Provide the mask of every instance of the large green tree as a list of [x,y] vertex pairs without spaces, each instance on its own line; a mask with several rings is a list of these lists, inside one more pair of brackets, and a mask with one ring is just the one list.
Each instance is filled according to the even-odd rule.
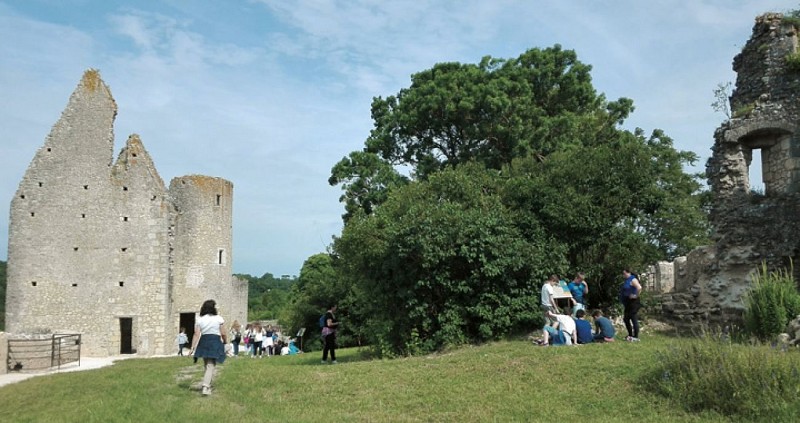
[[357,207],[369,214],[386,196],[386,191],[407,181],[392,168],[399,165],[411,168],[413,178],[423,179],[433,172],[469,161],[476,161],[496,170],[518,157],[534,156],[541,158],[567,146],[582,144],[587,134],[596,131],[613,131],[614,125],[624,119],[632,109],[632,102],[628,98],[608,103],[591,85],[590,66],[578,61],[575,52],[556,46],[545,49],[531,49],[515,59],[506,60],[486,57],[478,64],[442,63],[412,76],[412,85],[393,96],[374,98],[371,109],[374,126],[362,151],[353,152],[334,166],[329,183],[342,185],[347,219]]
[[292,328],[306,328],[306,341],[303,349],[312,350],[319,348],[319,343],[313,341],[319,339],[320,329],[318,323],[320,317],[331,305],[337,305],[338,309],[337,317],[340,321],[340,329],[338,333],[338,343],[343,346],[360,345],[364,336],[360,317],[364,311],[364,307],[353,304],[357,297],[351,294],[354,287],[350,283],[346,283],[336,268],[334,257],[326,253],[319,253],[310,257],[303,263],[297,283],[292,288],[282,320],[288,323]]
[[[555,48],[533,49],[512,60],[485,58],[478,64],[443,63],[412,76],[412,85],[393,96],[373,100],[372,115],[375,125],[361,150],[346,157],[333,168],[330,183],[342,185],[346,206],[345,227],[333,250],[340,262],[337,268],[355,288],[352,292],[371,313],[364,322],[380,347],[400,353],[434,349],[450,343],[489,339],[511,332],[536,314],[536,292],[546,274],[584,270],[590,275],[590,301],[595,305],[608,305],[614,296],[621,268],[641,265],[684,253],[707,240],[708,230],[700,184],[682,168],[697,159],[694,154],[675,150],[671,139],[657,129],[648,137],[640,130],[629,132],[619,127],[634,108],[631,100],[608,101],[591,86],[590,67],[578,61],[574,52]],[[403,179],[396,169],[406,169],[410,175]]]
[[362,299],[358,304],[367,308],[369,330],[384,352],[412,353],[432,350],[446,345],[493,339],[514,330],[532,326],[539,318],[538,308],[530,306],[538,302],[540,281],[550,272],[566,268],[563,245],[545,236],[544,228],[528,226],[521,230],[514,211],[504,206],[495,171],[486,169],[480,164],[470,164],[432,174],[428,180],[403,187],[391,192],[386,202],[372,215],[358,214],[350,220],[335,243],[335,250],[346,267],[343,272],[353,280]]

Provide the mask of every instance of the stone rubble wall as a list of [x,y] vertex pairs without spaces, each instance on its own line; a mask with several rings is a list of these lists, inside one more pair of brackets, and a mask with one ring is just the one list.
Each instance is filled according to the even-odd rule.
[[[708,182],[714,196],[710,215],[713,245],[696,249],[687,256],[684,270],[676,271],[675,292],[661,297],[663,317],[679,326],[692,326],[700,323],[727,326],[741,323],[744,306],[743,298],[750,286],[752,274],[764,264],[771,269],[787,267],[791,260],[797,261],[800,251],[800,129],[800,71],[787,67],[787,57],[797,52],[798,40],[797,29],[780,14],[766,14],[756,18],[752,36],[732,64],[737,74],[736,88],[731,97],[732,118],[722,124],[715,133],[711,156],[706,167]],[[751,192],[749,174],[755,148],[761,151],[765,193]]]
[[0,375],[6,374],[8,371],[8,344],[7,337],[5,332],[0,332]]

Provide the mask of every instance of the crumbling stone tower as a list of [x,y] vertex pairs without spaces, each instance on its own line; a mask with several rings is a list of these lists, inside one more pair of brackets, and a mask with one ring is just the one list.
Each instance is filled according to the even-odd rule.
[[[733,67],[737,74],[736,87],[730,99],[732,117],[717,129],[712,154],[706,169],[709,184],[714,195],[710,219],[714,229],[712,246],[699,248],[688,255],[685,265],[676,272],[675,293],[664,298],[663,308],[664,316],[680,324],[700,321],[723,323],[740,321],[744,306],[742,297],[749,286],[752,273],[764,262],[771,268],[788,266],[790,259],[795,262],[795,271],[800,270],[798,255],[800,251],[800,99],[800,65],[798,50],[798,29],[795,22],[779,14],[770,13],[757,17],[751,38],[733,61]],[[749,181],[754,151],[759,149],[765,193],[752,192]]]
[[81,333],[85,355],[110,355],[129,352],[145,355],[172,353],[178,328],[184,325],[190,333],[196,313],[203,301],[212,297],[227,320],[247,320],[247,283],[232,277],[232,184],[226,180],[204,176],[187,176],[174,179],[168,191],[138,136],[130,135],[117,160],[113,162],[113,122],[118,109],[108,88],[95,70],[87,70],[62,114],[28,168],[11,203],[6,311],[6,329],[10,334]]

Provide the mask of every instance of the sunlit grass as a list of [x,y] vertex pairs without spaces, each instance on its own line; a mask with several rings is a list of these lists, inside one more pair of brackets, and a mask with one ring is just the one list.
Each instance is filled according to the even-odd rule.
[[339,365],[321,365],[319,353],[258,359],[242,358],[227,360],[215,379],[213,396],[203,398],[196,389],[203,372],[187,358],[128,359],[102,369],[38,377],[0,388],[0,422],[83,422],[254,421],[311,422],[330,421],[351,422],[517,421],[690,422],[725,421],[720,415],[708,412],[693,414],[671,404],[669,400],[642,387],[641,377],[653,368],[657,350],[677,341],[657,335],[635,344],[622,342],[574,347],[536,347],[525,341],[504,341],[427,356],[389,360],[371,360],[355,349],[339,350]]

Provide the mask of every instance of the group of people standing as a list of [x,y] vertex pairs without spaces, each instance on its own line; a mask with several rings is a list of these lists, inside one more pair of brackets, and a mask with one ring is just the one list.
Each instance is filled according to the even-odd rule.
[[243,342],[245,351],[249,351],[252,358],[260,358],[264,356],[269,357],[280,354],[280,348],[277,347],[280,337],[280,333],[274,330],[272,325],[263,326],[259,323],[255,323],[247,324],[243,332],[241,326],[238,322],[234,322],[232,327],[233,339],[233,356],[239,356],[239,345]]
[[[546,345],[551,345],[563,344],[570,345],[594,342],[610,342],[614,340],[615,332],[614,326],[608,318],[604,317],[600,309],[592,312],[595,328],[593,332],[591,324],[583,319],[586,315],[586,301],[589,290],[584,273],[579,272],[572,281],[566,284],[571,296],[567,297],[571,305],[565,308],[566,314],[562,314],[556,299],[555,288],[560,282],[558,275],[552,275],[543,285],[541,291],[541,308],[544,314],[545,322],[541,344]],[[619,299],[624,309],[623,321],[628,333],[626,340],[633,342],[639,341],[639,329],[638,312],[641,307],[640,296],[642,288],[637,276],[627,268],[622,273],[624,280],[620,288]]]

